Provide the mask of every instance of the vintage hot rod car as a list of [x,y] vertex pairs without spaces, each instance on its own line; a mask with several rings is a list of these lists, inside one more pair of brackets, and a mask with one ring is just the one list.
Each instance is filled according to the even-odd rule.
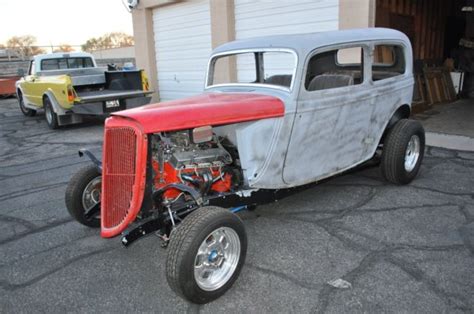
[[47,124],[52,130],[64,125],[82,122],[84,115],[107,115],[111,112],[132,108],[146,104],[151,100],[147,76],[143,70],[118,71],[114,69],[108,72],[105,68],[99,68],[91,54],[83,52],[72,52],[70,53],[56,53],[36,55],[32,58],[27,75],[16,82],[16,91],[20,109],[25,116],[34,116],[38,109],[44,109]]
[[264,37],[230,42],[215,49],[210,57],[203,95],[155,104],[114,113],[105,123],[102,163],[86,150],[81,150],[79,155],[86,154],[95,162],[73,176],[66,191],[66,204],[71,215],[82,224],[93,227],[101,226],[102,237],[113,237],[122,233],[122,244],[128,245],[139,238],[152,233],[158,234],[169,251],[166,263],[167,280],[174,291],[192,302],[203,303],[213,300],[229,289],[238,276],[246,256],[247,239],[243,224],[235,212],[248,207],[270,202],[325,178],[333,176],[379,156],[383,176],[394,184],[407,184],[416,177],[423,157],[425,141],[424,131],[419,122],[409,119],[414,81],[412,73],[412,52],[410,42],[405,35],[395,30],[375,28],[307,34]]

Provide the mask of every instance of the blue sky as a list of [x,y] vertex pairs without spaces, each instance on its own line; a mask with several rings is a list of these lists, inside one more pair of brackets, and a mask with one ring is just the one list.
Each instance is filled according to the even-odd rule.
[[0,43],[4,43],[11,36],[32,35],[36,37],[39,45],[58,45],[64,43],[75,45],[83,44],[88,38],[100,36],[107,32],[120,31],[133,35],[131,14],[127,12],[120,0],[0,0]]

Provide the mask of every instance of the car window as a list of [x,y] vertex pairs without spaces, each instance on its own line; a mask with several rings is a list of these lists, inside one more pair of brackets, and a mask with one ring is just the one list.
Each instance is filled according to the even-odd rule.
[[65,69],[85,68],[90,67],[94,67],[92,59],[89,57],[74,57],[70,58],[64,58],[46,59],[41,61],[41,70],[43,71]]
[[58,59],[46,59],[41,61],[41,70],[55,70],[59,69]]
[[296,66],[296,56],[290,52],[277,50],[279,51],[256,51],[241,53],[237,53],[215,57],[211,61],[211,65],[209,71],[207,86],[222,84],[260,84],[273,85],[281,87],[290,88]]
[[360,84],[363,82],[363,48],[359,46],[347,48],[336,49],[319,53],[310,58],[308,65],[305,82],[305,88],[309,91],[315,91],[328,89],[339,88]]
[[396,76],[400,75],[405,73],[405,61],[403,47],[396,45],[375,45],[372,55],[372,80],[377,81],[390,78]]

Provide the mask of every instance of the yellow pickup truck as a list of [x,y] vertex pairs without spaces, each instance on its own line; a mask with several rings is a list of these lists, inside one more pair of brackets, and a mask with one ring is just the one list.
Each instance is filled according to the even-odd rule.
[[16,91],[22,113],[26,116],[34,116],[38,109],[44,109],[47,124],[52,130],[64,125],[82,122],[85,115],[107,115],[112,112],[140,106],[150,103],[151,98],[147,76],[143,70],[129,70],[121,71],[99,68],[91,54],[83,52],[75,52],[73,53],[59,53],[45,54],[34,56],[30,62],[28,73],[16,82]]

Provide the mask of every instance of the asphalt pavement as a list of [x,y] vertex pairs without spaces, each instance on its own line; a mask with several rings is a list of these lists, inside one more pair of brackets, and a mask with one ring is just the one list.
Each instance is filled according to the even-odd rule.
[[[91,120],[84,124],[49,131],[41,112],[35,117],[23,117],[15,99],[0,100],[0,257],[0,313],[34,312],[60,313],[67,312],[145,312],[262,313],[285,312],[303,313],[314,312],[402,312],[425,313],[474,311],[474,153],[427,147],[425,158],[418,178],[408,186],[394,186],[383,181],[377,167],[368,167],[342,175],[271,205],[262,206],[253,211],[241,213],[247,229],[249,245],[245,266],[234,286],[220,299],[202,306],[190,304],[175,295],[167,285],[164,269],[167,251],[160,247],[158,237],[150,236],[125,249],[121,246],[119,238],[101,239],[97,229],[89,229],[73,221],[65,210],[64,197],[66,185],[72,174],[89,161],[78,157],[77,149],[87,147],[100,154],[103,128],[101,120]],[[340,278],[347,288],[336,288],[327,283]]]

